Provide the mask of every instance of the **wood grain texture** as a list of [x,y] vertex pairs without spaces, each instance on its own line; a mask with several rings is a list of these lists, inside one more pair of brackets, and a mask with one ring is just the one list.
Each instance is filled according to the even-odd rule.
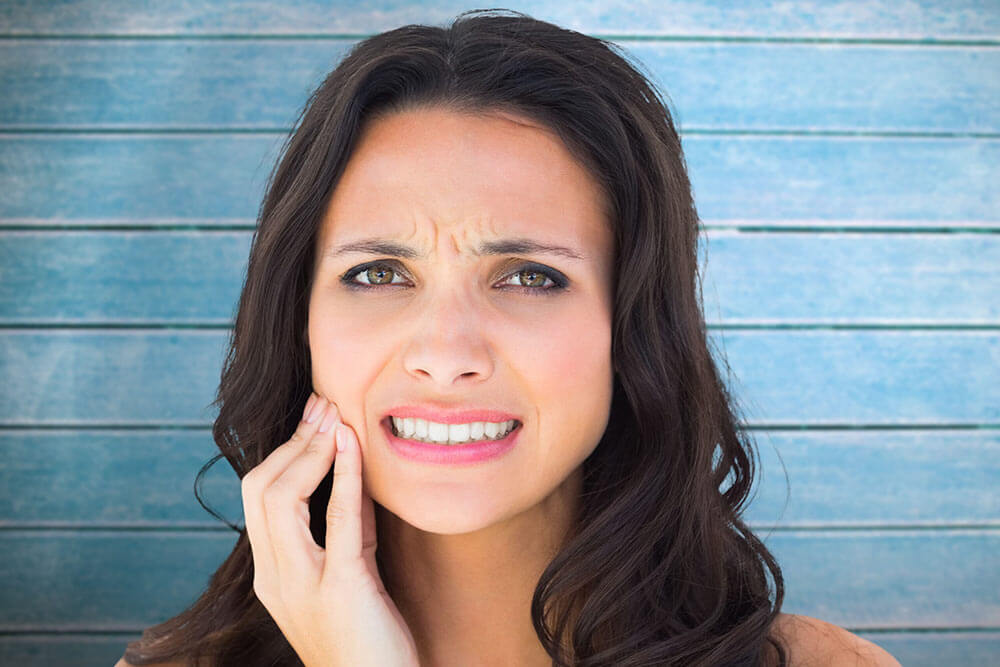
[[[996,39],[1000,32],[1000,11],[994,3],[980,0],[911,0],[903,4],[886,0],[808,0],[777,6],[769,0],[750,0],[736,4],[718,0],[586,0],[570,3],[547,0],[512,2],[504,6],[584,32],[627,33],[632,35],[735,36],[766,38],[791,37],[803,38],[951,40]],[[394,0],[359,3],[344,1],[300,0],[278,3],[268,0],[226,0],[208,3],[201,0],[186,0],[165,5],[148,0],[117,0],[87,3],[84,12],[66,0],[15,0],[4,3],[0,19],[0,32],[10,34],[200,35],[204,34],[271,35],[362,33],[378,32],[411,22],[444,24],[471,5],[455,0],[416,3]]]
[[[977,46],[930,49],[918,47],[846,44],[653,42],[621,40],[616,42],[640,60],[667,95],[677,126],[683,131],[777,131],[872,132],[997,133],[1000,129],[1000,106],[992,103],[1000,94],[1000,49]],[[279,41],[257,40],[219,40],[197,41],[12,39],[0,42],[0,80],[8,93],[0,99],[0,128],[37,129],[195,128],[290,129],[306,96],[356,41],[347,39]]]
[[[998,526],[1000,499],[995,483],[1000,473],[1000,432],[983,430],[896,431],[875,429],[852,431],[748,431],[759,453],[754,491],[745,518],[763,529],[853,527],[925,527]],[[0,458],[11,463],[0,469],[0,527],[193,527],[222,530],[226,527],[197,504],[192,489],[198,470],[216,453],[210,429],[76,429],[30,430],[0,429]],[[243,523],[239,480],[224,458],[207,471],[201,488],[204,500],[232,523]]]
[[[995,424],[1000,421],[1000,387],[991,361],[1000,357],[1000,335],[997,331],[736,330],[709,332],[709,340],[723,377],[741,405],[746,424],[799,426]],[[0,387],[0,426],[122,425],[149,426],[160,424],[206,426],[217,414],[211,406],[229,332],[206,330],[24,330],[9,330],[0,334],[0,373],[11,380]],[[729,361],[730,375],[721,362]]]
[[[122,654],[127,643],[139,637],[139,633],[90,633],[83,635],[64,635],[54,636],[43,633],[25,633],[18,635],[0,636],[0,663],[15,665],[100,665],[104,667],[114,664]],[[904,665],[989,665],[1000,652],[1000,632],[953,632],[927,631],[917,635],[910,633],[858,631],[858,635],[888,650]]]
[[[921,627],[950,628],[989,627],[1000,623],[1000,602],[981,591],[999,589],[1000,573],[993,567],[995,550],[1000,549],[1000,529],[934,531],[781,531],[759,535],[783,565],[787,588],[785,612],[809,615],[856,629]],[[0,563],[0,585],[5,592],[5,603],[0,610],[0,630],[88,629],[98,631],[135,631],[181,611],[202,590],[215,567],[229,553],[235,541],[234,533],[177,531],[101,531],[25,530],[11,529],[0,532],[0,548],[6,556]],[[60,576],[47,576],[44,590],[30,574],[55,572]],[[956,555],[961,554],[961,567],[955,566]]]
[[[1000,187],[1000,3],[974,0],[807,0],[795,3],[670,0],[555,2],[520,2],[510,7],[618,43],[660,84],[679,128],[705,233],[701,241],[705,312],[714,352],[759,452],[756,492],[745,514],[787,575],[785,609],[841,625],[887,649],[907,666],[1000,664],[1000,463]],[[307,94],[358,38],[408,23],[445,23],[470,6],[458,2],[221,0],[75,2],[12,0],[0,7],[0,408],[0,665],[112,665],[139,630],[175,614],[194,598],[232,545],[234,535],[196,504],[191,487],[198,469],[215,453],[210,431],[214,394],[265,180]],[[204,477],[205,500],[235,523],[243,521],[237,478],[223,460]]]
[[[710,326],[785,324],[818,325],[1000,325],[1000,236],[980,233],[922,234],[819,232],[805,234],[779,231],[760,233],[723,229],[707,231],[699,240],[705,317]],[[189,324],[231,326],[247,264],[252,231],[173,231],[151,229],[147,231],[0,231],[0,324]]]
[[[993,229],[999,228],[1000,192],[1000,140],[925,138],[702,136],[685,137],[684,148],[699,213],[705,222],[772,223],[779,220],[837,225],[846,221],[906,221],[906,225],[962,225],[972,222]],[[249,224],[256,217],[265,182],[278,153],[284,135],[231,134],[65,135],[43,134],[0,134],[0,211],[0,222],[26,224],[84,224],[96,220],[133,225],[213,220],[215,224]]]

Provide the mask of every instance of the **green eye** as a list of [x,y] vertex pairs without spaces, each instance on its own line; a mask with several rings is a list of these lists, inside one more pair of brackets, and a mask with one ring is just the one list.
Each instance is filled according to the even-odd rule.
[[[402,275],[397,262],[389,260],[379,260],[360,265],[349,270],[341,278],[341,282],[351,290],[378,290],[398,283],[393,283],[392,278],[396,275]],[[529,263],[520,266],[514,271],[506,275],[504,281],[518,275],[518,280],[534,284],[505,286],[499,289],[513,290],[534,295],[557,292],[566,288],[568,281],[561,273],[540,265]],[[358,282],[353,279],[362,274],[369,283]],[[527,282],[519,276],[532,276]],[[376,282],[384,279],[388,274],[388,282]],[[546,278],[550,284],[545,286]]]

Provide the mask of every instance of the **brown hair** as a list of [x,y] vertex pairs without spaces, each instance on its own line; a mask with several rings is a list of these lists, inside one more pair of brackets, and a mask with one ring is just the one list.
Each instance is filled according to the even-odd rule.
[[[432,104],[468,113],[504,110],[522,114],[554,129],[605,190],[616,244],[612,352],[615,374],[610,420],[601,441],[585,462],[580,520],[562,549],[540,576],[530,610],[538,637],[557,665],[619,665],[749,666],[767,664],[771,644],[783,666],[786,654],[771,632],[783,598],[783,580],[777,561],[740,518],[754,478],[754,443],[737,426],[736,407],[709,352],[697,260],[699,224],[679,137],[665,103],[631,58],[611,43],[507,10],[476,10],[460,14],[448,28],[409,24],[359,41],[310,97],[269,178],[216,401],[220,409],[212,434],[222,455],[241,478],[292,434],[312,385],[310,355],[305,336],[315,239],[325,205],[349,158],[363,125],[380,115]],[[198,600],[184,612],[148,630],[127,648],[125,660],[137,665],[178,658],[242,667],[301,663],[253,591],[253,562],[245,528],[232,527],[240,533],[236,545]],[[323,545],[332,470],[310,499],[311,529],[318,544]],[[774,578],[774,601],[770,595],[768,573]]]

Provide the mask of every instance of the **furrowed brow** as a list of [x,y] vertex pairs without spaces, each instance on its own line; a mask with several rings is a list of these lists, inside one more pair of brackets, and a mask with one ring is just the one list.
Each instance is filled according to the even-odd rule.
[[[523,238],[516,238],[496,241],[488,241],[481,244],[476,255],[530,254],[545,254],[580,260],[584,259],[583,255],[574,249],[557,245],[546,244]],[[379,238],[368,238],[328,248],[324,253],[325,257],[332,258],[351,253],[371,254],[393,256],[408,259],[426,259],[426,256],[415,249],[405,245]]]

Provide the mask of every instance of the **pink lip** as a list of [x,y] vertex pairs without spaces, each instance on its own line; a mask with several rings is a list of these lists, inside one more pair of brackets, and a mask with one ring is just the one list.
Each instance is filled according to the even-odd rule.
[[421,442],[402,438],[393,434],[391,418],[387,417],[380,421],[389,443],[395,452],[405,458],[423,463],[444,464],[470,464],[482,462],[499,457],[511,450],[519,438],[519,434],[523,430],[521,425],[516,425],[503,439],[494,441],[488,440],[460,445],[440,445]]
[[429,406],[409,405],[396,407],[388,410],[385,415],[403,418],[418,418],[439,423],[450,424],[458,424],[483,421],[484,422],[502,422],[512,420],[523,421],[515,415],[498,410],[488,409],[474,409],[450,410]]

